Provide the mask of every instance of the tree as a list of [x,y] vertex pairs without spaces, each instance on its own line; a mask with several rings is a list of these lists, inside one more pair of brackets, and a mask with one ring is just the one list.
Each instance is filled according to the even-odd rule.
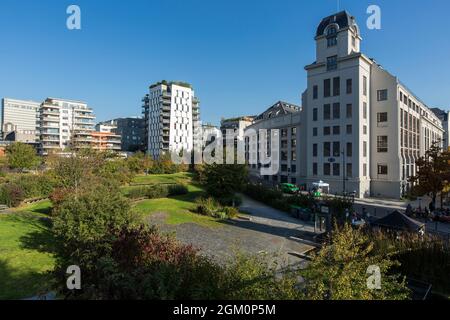
[[[440,194],[449,183],[450,179],[450,153],[447,151],[443,152],[437,143],[434,143],[429,150],[426,151],[425,155],[416,161],[417,169],[417,174],[408,180],[413,184],[412,194],[417,196],[430,195],[432,199],[433,205],[436,208],[436,199],[438,194]],[[442,200],[441,205],[442,207]]]
[[6,149],[8,166],[12,169],[18,169],[22,171],[26,169],[32,169],[36,167],[40,164],[40,160],[36,153],[36,150],[30,145],[18,142],[9,145]]
[[245,165],[231,164],[213,164],[209,165],[204,165],[204,175],[205,185],[208,193],[213,196],[220,198],[232,196],[236,192],[241,191],[244,185],[247,180],[247,169]]
[[[341,228],[335,226],[330,243],[324,245],[318,253],[313,258],[311,262],[302,273],[305,280],[305,293],[307,299],[320,300],[385,300],[409,299],[409,291],[406,287],[405,280],[401,280],[399,276],[391,273],[391,268],[398,264],[386,254],[374,252],[374,244],[362,230],[353,228],[350,224],[346,224]],[[375,266],[380,269],[381,289],[370,289],[367,284],[369,275],[368,271],[370,266]]]

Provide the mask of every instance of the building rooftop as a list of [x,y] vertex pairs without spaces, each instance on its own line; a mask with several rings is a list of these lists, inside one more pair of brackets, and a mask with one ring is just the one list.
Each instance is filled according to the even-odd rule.
[[295,113],[301,111],[301,107],[293,104],[281,101],[279,101],[265,111],[263,113],[256,117],[255,121],[262,120],[272,118],[292,113]]
[[320,36],[323,35],[327,26],[333,23],[336,23],[339,27],[340,29],[348,27],[354,24],[354,17],[350,15],[347,11],[341,11],[341,12],[331,15],[325,18],[323,18],[318,27],[317,30],[316,36]]
[[165,85],[167,86],[176,85],[192,89],[192,85],[186,82],[180,81],[171,81],[163,80],[161,81],[151,85],[150,88],[151,89],[156,87],[160,85]]

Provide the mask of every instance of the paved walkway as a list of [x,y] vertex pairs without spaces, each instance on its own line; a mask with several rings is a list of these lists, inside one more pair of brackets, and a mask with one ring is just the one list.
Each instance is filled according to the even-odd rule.
[[168,225],[164,223],[164,214],[151,215],[148,222],[158,225],[161,230],[169,232],[174,231],[177,238],[184,243],[193,245],[201,249],[203,253],[223,264],[230,260],[237,248],[245,252],[254,254],[261,253],[266,253],[274,256],[279,263],[295,266],[302,266],[305,261],[290,253],[303,253],[312,249],[314,247],[289,238],[292,236],[301,238],[303,232],[310,233],[314,231],[312,226],[302,224],[299,220],[292,218],[287,214],[250,199],[242,195],[243,201],[241,209],[248,213],[249,220],[243,219],[235,219],[231,222],[225,222],[222,228],[211,228],[191,223],[176,225]]

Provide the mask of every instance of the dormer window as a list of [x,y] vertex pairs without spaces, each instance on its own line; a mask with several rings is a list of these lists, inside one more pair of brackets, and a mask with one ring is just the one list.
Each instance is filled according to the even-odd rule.
[[335,26],[332,26],[328,28],[327,31],[327,36],[335,36],[337,32],[337,30]]
[[337,44],[337,27],[334,25],[332,25],[328,27],[326,31],[327,41],[327,46],[329,47],[336,46]]

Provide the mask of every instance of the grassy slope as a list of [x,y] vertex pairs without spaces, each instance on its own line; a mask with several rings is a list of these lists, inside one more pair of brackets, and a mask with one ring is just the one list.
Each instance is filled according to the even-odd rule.
[[169,224],[196,223],[200,225],[212,227],[218,227],[222,224],[215,219],[210,217],[200,215],[192,212],[195,207],[195,199],[205,194],[204,191],[198,186],[191,182],[191,173],[180,173],[172,175],[159,175],[139,176],[133,181],[137,183],[155,184],[164,183],[178,183],[182,182],[188,185],[189,194],[168,198],[139,201],[134,207],[143,215],[151,215],[157,213],[163,213],[167,214],[167,218],[165,222]]
[[44,293],[47,289],[47,284],[50,278],[46,272],[52,270],[54,265],[53,246],[53,239],[46,217],[42,212],[48,212],[50,205],[50,201],[45,201],[22,208],[20,212],[0,216],[0,299],[18,299],[33,296],[40,293]]

